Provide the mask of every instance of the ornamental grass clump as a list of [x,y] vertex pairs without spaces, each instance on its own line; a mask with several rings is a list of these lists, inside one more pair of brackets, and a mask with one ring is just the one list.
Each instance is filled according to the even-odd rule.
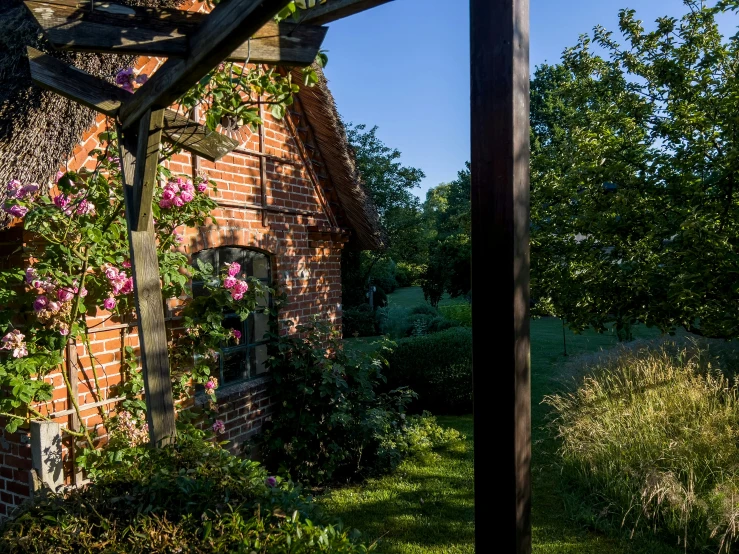
[[598,514],[596,520],[621,524],[633,530],[649,529],[678,543],[688,551],[727,553],[739,540],[739,407],[737,381],[727,376],[729,356],[715,352],[712,343],[686,340],[646,344],[622,348],[601,358],[588,360],[574,391],[548,396],[545,400],[554,410],[551,424],[560,439],[560,470],[577,494],[585,494],[585,513]]

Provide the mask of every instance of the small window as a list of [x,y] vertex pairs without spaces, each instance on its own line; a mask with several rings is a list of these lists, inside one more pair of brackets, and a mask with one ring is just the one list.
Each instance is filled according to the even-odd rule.
[[[266,372],[267,348],[268,339],[264,336],[269,330],[269,314],[265,311],[273,304],[271,297],[258,299],[264,311],[253,311],[244,322],[235,313],[225,313],[223,326],[240,331],[242,336],[239,345],[223,346],[219,354],[219,383],[223,385],[232,384],[255,378]],[[193,266],[198,260],[204,263],[210,263],[219,276],[225,268],[225,264],[236,262],[240,264],[241,270],[237,277],[254,277],[267,286],[271,286],[271,266],[269,257],[263,253],[245,248],[231,247],[222,247],[199,251],[193,255]],[[206,293],[202,281],[194,281],[193,286],[193,295],[198,296]]]

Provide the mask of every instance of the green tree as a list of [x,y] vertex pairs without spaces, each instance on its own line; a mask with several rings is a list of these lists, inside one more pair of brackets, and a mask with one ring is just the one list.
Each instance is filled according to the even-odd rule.
[[[352,306],[366,302],[365,293],[370,277],[379,272],[376,277],[392,288],[394,281],[394,275],[386,275],[388,266],[394,268],[396,263],[401,262],[415,266],[425,264],[427,256],[426,235],[423,228],[423,220],[419,199],[413,192],[425,176],[421,169],[404,165],[400,162],[401,152],[386,145],[378,136],[376,126],[368,130],[365,124],[345,124],[349,142],[354,151],[358,170],[367,189],[379,212],[380,221],[387,238],[387,249],[377,252],[360,252],[346,249],[342,255],[342,283],[345,306]],[[379,263],[381,260],[394,263]]]
[[429,259],[427,269],[423,277],[423,288],[425,297],[432,305],[436,306],[445,292],[455,297],[469,294],[471,289],[471,275],[470,271],[471,251],[470,166],[467,162],[466,168],[458,173],[458,178],[449,183],[443,183],[429,190],[424,205],[424,215],[427,225],[429,240]]
[[[655,30],[647,31],[631,9],[619,13],[619,28],[625,44],[621,45],[601,26],[565,52],[559,65],[538,67],[532,82],[532,289],[540,309],[565,317],[572,328],[603,327],[614,321],[622,338],[628,338],[630,326],[639,321],[672,333],[678,326],[702,335],[718,337],[739,337],[739,207],[736,198],[739,153],[737,103],[739,96],[738,64],[739,36],[724,39],[715,20],[718,12],[737,8],[737,2],[721,2],[709,7],[695,0],[686,0],[687,13],[681,18],[658,18]],[[594,45],[605,51],[602,56],[593,52]]]

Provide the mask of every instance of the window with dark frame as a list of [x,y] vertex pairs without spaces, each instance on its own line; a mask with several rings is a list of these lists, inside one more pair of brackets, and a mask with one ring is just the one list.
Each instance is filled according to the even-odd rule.
[[[236,313],[224,313],[224,327],[240,331],[242,336],[238,345],[223,345],[219,353],[219,370],[218,377],[220,386],[229,385],[246,381],[260,376],[266,372],[267,348],[268,339],[264,338],[269,329],[269,315],[266,311],[272,304],[272,297],[258,299],[258,303],[265,308],[264,312],[253,311],[245,321],[241,321]],[[271,286],[271,265],[269,256],[262,252],[242,247],[220,247],[200,251],[194,254],[192,262],[195,266],[198,260],[204,263],[210,263],[218,275],[222,274],[226,264],[237,262],[241,267],[241,271],[236,277],[242,279],[246,277],[254,277],[267,286]],[[206,294],[202,281],[193,281],[193,296]]]

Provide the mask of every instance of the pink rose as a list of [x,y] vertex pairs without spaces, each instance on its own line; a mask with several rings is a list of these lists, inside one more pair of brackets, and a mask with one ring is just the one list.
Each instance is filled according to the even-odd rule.
[[232,290],[231,295],[232,299],[236,301],[240,301],[243,297],[244,296],[243,293],[238,293],[234,290]]
[[229,276],[224,279],[223,286],[227,289],[232,289],[235,285],[237,281],[237,279],[231,276]]
[[125,295],[126,294],[130,294],[134,289],[133,279],[134,278],[130,277],[123,283],[123,285],[120,289],[120,293]]
[[74,297],[74,293],[70,290],[66,288],[62,288],[57,291],[57,299],[62,302],[66,302],[72,300]]
[[176,196],[173,201],[173,204],[178,207],[184,206],[185,202],[181,196]]
[[65,208],[69,203],[69,198],[65,195],[61,194],[56,196],[53,199],[53,203],[58,207],[61,209]]
[[218,433],[216,434],[221,434],[225,433],[225,425],[223,421],[221,420],[216,420],[213,425],[212,428],[213,432]]
[[117,278],[119,274],[119,270],[114,267],[110,267],[105,270],[105,274],[108,279],[112,281],[116,279]]
[[246,293],[248,290],[248,285],[245,281],[239,280],[238,279],[234,286],[234,289],[237,293],[242,294]]
[[241,265],[236,262],[234,262],[230,264],[225,264],[228,268],[228,275],[232,277],[237,275],[241,270]]
[[64,172],[60,171],[58,171],[55,176],[54,181],[54,183],[58,183],[58,182],[65,174]]
[[40,190],[40,186],[35,183],[31,183],[23,186],[20,192],[20,198],[23,198],[29,195],[33,195]]
[[173,205],[173,201],[162,198],[159,202],[159,206],[164,209],[168,209],[172,207]]
[[191,195],[194,194],[195,190],[194,186],[190,180],[186,180],[180,185],[181,187],[181,191],[190,193]]
[[4,210],[15,217],[21,218],[25,216],[28,211],[27,207],[17,205],[13,205],[8,209]]
[[171,200],[175,198],[175,192],[168,188],[163,191],[162,195],[162,199],[164,199]]
[[127,268],[131,268],[131,262],[127,260],[121,264],[122,266],[123,267],[129,269]]
[[197,186],[197,190],[202,193],[206,191],[207,189],[207,184],[204,182],[199,182]]
[[69,333],[69,328],[64,324],[62,324],[59,329],[59,332],[61,336],[67,336]]
[[61,307],[61,305],[56,301],[52,301],[48,303],[48,309],[54,313],[56,313],[60,311]]
[[36,279],[37,278],[37,274],[36,270],[32,267],[28,267],[25,272],[25,281],[28,285],[29,284],[33,283]]
[[33,308],[35,312],[39,312],[47,308],[48,300],[46,296],[41,295],[36,298],[33,304]]
[[104,308],[109,311],[115,308],[116,304],[116,302],[115,298],[109,297],[104,300],[103,305]]
[[[194,197],[192,193],[191,193],[186,190],[182,190],[184,191],[180,192],[180,197],[184,203],[188,203],[192,201]],[[176,198],[175,201],[176,203]]]
[[21,181],[14,179],[7,184],[7,196],[10,198],[21,198],[20,194],[22,189]]

